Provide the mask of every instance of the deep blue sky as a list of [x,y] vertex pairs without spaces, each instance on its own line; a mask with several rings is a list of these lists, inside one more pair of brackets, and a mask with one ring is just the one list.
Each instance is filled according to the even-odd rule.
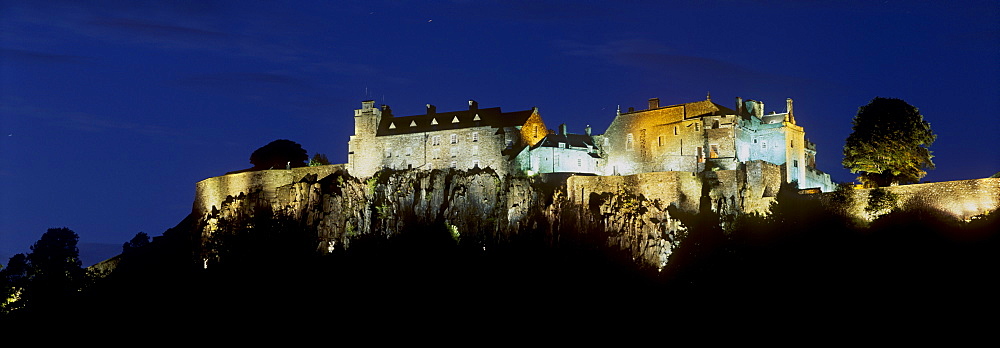
[[[337,162],[346,162],[346,143],[352,130],[352,110],[368,97],[391,106],[398,115],[422,113],[427,102],[443,111],[465,108],[469,98],[483,106],[519,110],[537,106],[549,127],[567,122],[572,133],[590,124],[598,134],[610,124],[617,106],[644,108],[648,98],[659,97],[662,105],[702,100],[709,91],[714,101],[731,106],[736,96],[764,101],[766,111],[783,111],[785,97],[794,98],[796,119],[818,146],[819,167],[841,182],[855,178],[841,166],[841,150],[858,107],[878,96],[900,98],[919,108],[939,138],[932,148],[937,166],[924,180],[941,181],[987,177],[1000,170],[996,139],[1000,133],[995,111],[1000,104],[1000,8],[997,1],[818,1],[806,2],[762,1],[678,2],[642,1],[597,3],[570,1],[367,1],[347,4],[328,1],[261,2],[253,1],[4,1],[0,8],[0,264],[12,253],[25,252],[50,227],[69,227],[79,234],[82,247],[111,243],[109,254],[140,231],[157,236],[190,213],[196,181],[249,166],[249,153],[275,139],[290,139]],[[86,265],[99,261],[91,252]]]

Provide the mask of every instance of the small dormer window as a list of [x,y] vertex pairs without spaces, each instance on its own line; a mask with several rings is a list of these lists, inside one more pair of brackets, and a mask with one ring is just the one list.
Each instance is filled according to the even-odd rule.
[[558,148],[566,148],[566,143],[562,142],[558,142]]

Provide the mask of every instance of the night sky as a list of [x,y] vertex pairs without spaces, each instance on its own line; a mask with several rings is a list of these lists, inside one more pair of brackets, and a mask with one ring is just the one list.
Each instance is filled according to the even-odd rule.
[[713,101],[732,108],[736,97],[765,101],[765,111],[784,111],[785,97],[795,99],[795,118],[818,148],[818,166],[839,182],[855,180],[841,165],[841,151],[857,109],[877,96],[900,98],[919,108],[939,138],[932,148],[937,166],[924,181],[945,181],[987,177],[999,171],[997,108],[1000,104],[1000,3],[993,1],[812,1],[807,3],[776,1],[674,1],[587,2],[567,1],[368,1],[345,4],[334,1],[260,2],[252,1],[2,1],[0,6],[0,265],[13,253],[25,252],[50,227],[68,227],[79,234],[85,266],[112,255],[138,231],[157,236],[190,213],[196,181],[249,167],[249,153],[275,139],[296,140],[311,154],[324,153],[335,163],[346,163],[347,139],[353,132],[353,112],[365,98],[390,105],[397,116],[423,113],[428,102],[442,111],[466,109],[468,99],[509,112],[537,107],[549,127],[567,123],[571,132],[581,133],[587,124],[602,134],[613,118],[617,107],[644,109],[648,98],[659,97],[663,106],[703,100],[709,92]]

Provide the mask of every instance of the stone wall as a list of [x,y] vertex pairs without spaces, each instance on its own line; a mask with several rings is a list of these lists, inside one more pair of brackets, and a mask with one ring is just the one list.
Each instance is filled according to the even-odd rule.
[[315,175],[321,178],[347,167],[343,164],[310,167],[302,167],[290,169],[279,169],[254,171],[224,175],[205,179],[197,183],[193,209],[193,213],[202,214],[212,211],[213,207],[220,208],[222,203],[226,201],[228,197],[236,197],[260,191],[268,199],[274,199],[278,187],[289,185],[304,178],[308,175]]
[[[906,185],[887,187],[885,189],[899,196],[897,206],[904,208],[923,208],[941,212],[962,220],[967,220],[973,216],[992,211],[1000,208],[1000,178],[977,179]],[[873,217],[865,212],[869,196],[872,189],[857,189],[848,191],[849,209],[848,213],[853,216],[870,221]],[[824,193],[816,196],[826,201],[832,198],[836,193]]]

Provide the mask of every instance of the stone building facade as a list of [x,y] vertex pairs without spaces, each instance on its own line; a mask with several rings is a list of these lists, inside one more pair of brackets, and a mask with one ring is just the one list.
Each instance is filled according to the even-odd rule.
[[619,111],[606,132],[598,138],[598,144],[607,155],[603,175],[627,175],[650,172],[672,171],[700,172],[706,169],[734,170],[742,163],[759,160],[783,166],[783,179],[788,182],[798,182],[801,188],[820,188],[824,191],[832,191],[834,187],[829,175],[815,168],[815,145],[806,140],[803,128],[795,123],[791,99],[787,99],[785,113],[764,114],[763,102],[736,98],[735,110],[716,103],[707,98],[702,101],[660,107],[658,98],[652,98],[646,110]]
[[585,134],[572,134],[567,132],[567,125],[561,124],[557,133],[548,135],[533,146],[525,147],[515,158],[515,167],[522,172],[531,174],[538,173],[572,173],[599,174],[603,164],[599,149],[594,142],[589,125],[585,130]]
[[498,107],[481,109],[475,101],[470,100],[468,110],[437,112],[436,107],[428,103],[426,114],[396,117],[388,106],[376,108],[373,101],[362,101],[362,108],[355,110],[355,132],[349,141],[348,169],[352,176],[369,177],[382,168],[427,170],[450,168],[467,170],[476,167],[484,168],[490,167],[502,175],[511,172],[514,157],[525,148],[535,145],[549,133],[536,108],[520,111],[504,112]]

